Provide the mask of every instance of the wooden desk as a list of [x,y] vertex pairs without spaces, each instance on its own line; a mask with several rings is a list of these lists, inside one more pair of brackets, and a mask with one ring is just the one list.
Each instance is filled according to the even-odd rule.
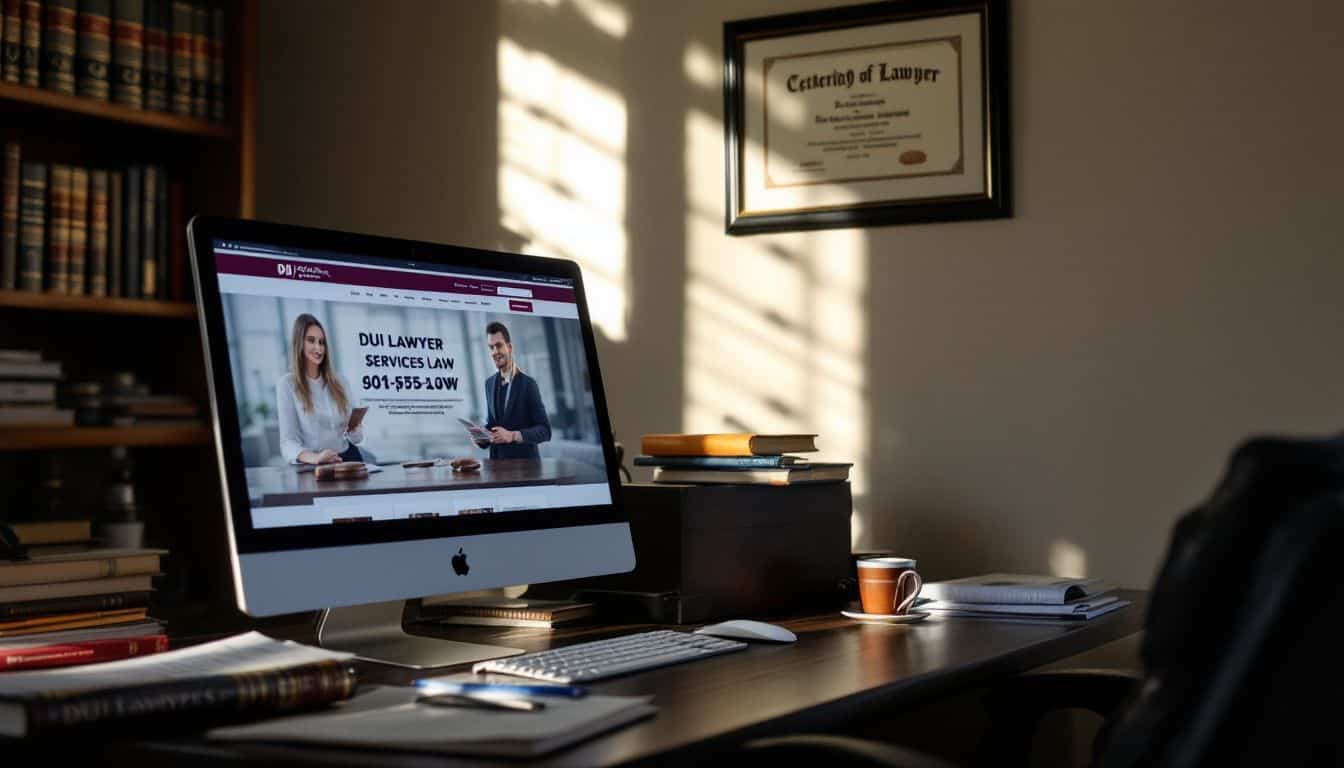
[[[799,635],[793,645],[754,645],[746,651],[619,678],[591,686],[595,692],[622,695],[653,695],[657,716],[536,761],[485,764],[541,766],[611,766],[646,761],[690,766],[753,737],[794,732],[839,730],[856,719],[958,694],[991,684],[996,680],[1076,654],[1140,631],[1146,593],[1125,592],[1134,605],[1087,623],[1060,626],[935,617],[914,626],[854,622],[836,614],[777,621]],[[179,759],[332,765],[472,765],[484,762],[431,756],[285,746],[218,744],[193,740],[136,745],[136,760]],[[644,627],[582,627],[553,631],[527,629],[453,627],[451,632],[435,632],[466,641],[499,643],[535,650],[644,629]],[[365,678],[372,682],[407,682],[416,675],[377,665],[368,665]]]
[[247,487],[254,507],[310,505],[315,498],[377,494],[455,490],[474,490],[518,486],[559,485],[582,483],[607,483],[605,468],[563,459],[483,459],[478,472],[454,472],[450,467],[406,468],[396,465],[382,467],[382,471],[357,479],[319,481],[312,471],[299,471],[298,467],[254,467],[246,469]]

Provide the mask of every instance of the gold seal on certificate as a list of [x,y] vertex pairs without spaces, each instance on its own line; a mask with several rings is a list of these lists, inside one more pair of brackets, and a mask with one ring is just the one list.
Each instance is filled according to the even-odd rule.
[[729,60],[725,72],[729,182],[728,232],[736,233],[1008,215],[1002,159],[1005,143],[995,85],[1003,76],[1002,6],[997,0],[979,3],[950,3],[947,14],[910,14],[908,3],[883,3],[728,23],[724,28]]

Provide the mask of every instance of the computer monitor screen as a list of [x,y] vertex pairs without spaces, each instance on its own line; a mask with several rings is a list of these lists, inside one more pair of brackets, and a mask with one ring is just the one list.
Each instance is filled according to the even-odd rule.
[[580,273],[572,262],[251,222],[199,218],[190,233],[228,515],[239,607],[263,615],[627,571],[635,565],[626,518],[615,503],[619,479]]

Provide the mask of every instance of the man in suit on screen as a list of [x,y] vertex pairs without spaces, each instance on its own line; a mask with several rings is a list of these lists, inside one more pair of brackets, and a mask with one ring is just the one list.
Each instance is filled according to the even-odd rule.
[[516,364],[509,331],[503,323],[496,321],[488,324],[486,329],[488,350],[498,371],[486,379],[485,388],[488,416],[485,427],[490,433],[489,443],[478,443],[482,447],[489,447],[490,459],[521,458],[540,459],[538,445],[551,439],[551,428],[536,380],[522,372]]

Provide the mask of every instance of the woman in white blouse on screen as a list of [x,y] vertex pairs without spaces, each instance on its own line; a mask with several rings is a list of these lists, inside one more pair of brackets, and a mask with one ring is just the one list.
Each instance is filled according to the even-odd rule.
[[279,378],[276,388],[282,458],[291,463],[319,464],[363,460],[357,445],[363,440],[362,428],[347,430],[351,409],[348,394],[349,390],[344,378],[333,370],[324,327],[312,314],[303,313],[296,318],[292,329],[290,371]]

